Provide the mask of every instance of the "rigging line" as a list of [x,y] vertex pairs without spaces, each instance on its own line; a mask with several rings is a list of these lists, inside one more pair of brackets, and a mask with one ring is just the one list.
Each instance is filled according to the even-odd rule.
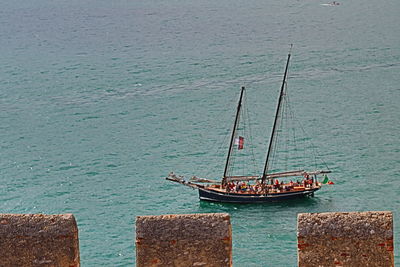
[[[228,173],[227,171],[228,175],[226,176],[234,176],[234,168],[237,164],[237,157],[236,153],[233,153],[231,156],[231,160],[229,165],[228,168]],[[234,147],[233,149],[235,149]]]
[[[243,107],[242,111],[243,113],[242,112],[243,121],[242,119],[243,123],[243,137],[245,137],[246,129],[245,111],[245,110]],[[240,162],[242,165],[242,175],[244,175],[245,171],[244,169],[245,167],[244,163],[245,161],[243,157],[242,153],[239,155],[241,160]]]
[[[222,158],[219,155],[226,146],[227,140],[229,137],[229,132],[226,132],[226,133],[216,152],[215,153],[215,157],[218,158]],[[213,168],[207,168],[206,176],[209,176],[213,170]],[[213,161],[213,162],[218,164],[213,166],[216,168],[217,168],[219,164],[219,160]]]
[[316,160],[318,156],[315,152],[315,148],[312,142],[311,143],[311,139],[307,141],[312,145],[310,145],[312,153],[313,153],[314,157],[314,164],[315,168],[317,167],[317,163]]
[[318,150],[316,146],[312,141],[310,137],[309,140],[306,140],[312,145],[310,145],[312,153],[313,153],[314,157],[314,164],[317,168],[317,164],[318,166],[316,159],[320,160],[325,166],[329,171],[329,168],[325,161],[323,159],[318,152]]
[[[294,122],[294,124],[293,126],[292,124],[293,134],[294,152],[296,153],[296,157],[298,157],[297,141],[296,134],[296,126]],[[287,105],[289,116],[290,114],[290,119],[291,121],[295,122],[295,120],[294,112],[290,104],[289,95],[287,93],[287,101],[288,107]],[[303,165],[305,165],[304,162],[304,157],[302,157],[303,161]]]
[[285,129],[287,129],[286,135],[285,154],[286,152],[285,163],[285,167],[286,171],[288,169],[289,161],[289,149],[290,137],[290,133],[291,129],[290,128],[290,124],[289,119],[287,111],[286,113],[288,103],[287,102],[287,101],[285,97],[285,108],[284,106],[285,114],[285,125],[286,123]]
[[[250,117],[248,109],[248,105],[246,104],[244,109],[246,113],[247,117],[249,133],[249,146],[252,158],[253,166],[253,173],[256,173],[257,168],[256,163],[256,161],[254,151],[254,145],[253,136],[251,128],[251,124]],[[247,103],[247,99],[246,97],[246,102],[244,103]]]
[[[270,170],[278,168],[277,149],[278,143],[280,143],[281,138],[279,134],[276,134],[275,137],[272,150],[272,162],[271,167],[274,167]],[[280,118],[282,115],[279,111],[279,114],[277,114],[278,118],[277,121],[277,125],[276,125],[278,130],[279,130],[281,126],[281,122]]]
[[[290,77],[290,69],[288,69],[287,72],[287,77],[285,82],[284,99],[284,107],[287,133],[286,148],[286,156],[285,169],[288,169],[289,151],[289,145],[290,139],[289,126],[291,126],[289,120],[289,112],[288,114],[289,106],[288,88],[288,84]],[[293,47],[293,44],[291,44],[289,53],[290,55]]]
[[[275,135],[275,138],[273,144],[272,142],[271,152],[269,166],[270,172],[274,170],[275,169],[276,157],[276,144],[278,140],[279,136],[280,135]],[[277,118],[277,123],[276,128],[278,129],[279,127],[278,122],[279,124],[279,120]],[[276,115],[279,116],[279,114]]]
[[[216,156],[214,157],[218,158],[222,158],[219,156],[218,156],[226,146],[224,145],[228,142],[226,141],[229,137],[229,133],[226,133],[224,137],[222,142],[217,150],[215,154]],[[213,168],[207,168],[206,176],[208,176],[213,172]],[[218,168],[219,162],[219,160],[215,160],[217,161],[212,161],[217,164],[213,166],[216,168]]]
[[302,155],[303,160],[303,164],[307,163],[306,162],[306,151],[308,150],[307,145],[307,139],[305,138],[303,138],[303,150],[302,148],[303,152],[303,157]]
[[273,159],[273,166],[275,170],[279,168],[278,162],[277,149],[276,151],[278,140],[281,138],[277,136],[276,135],[276,139],[277,141],[273,144],[273,148],[274,150],[272,155]]
[[279,139],[279,135],[276,135],[274,140],[274,144],[273,142],[272,146],[271,163],[271,171],[275,169],[276,157],[276,145]]
[[[290,125],[292,129],[291,130],[293,134],[293,139],[294,153],[296,154],[296,158],[297,158],[299,154],[297,150],[296,128],[296,121],[293,109],[292,108],[289,95],[288,92],[288,90],[285,91],[286,105],[287,111],[290,121],[292,124]],[[303,148],[303,156],[301,157],[303,162],[303,165],[305,165],[305,151]],[[289,73],[290,71],[288,69],[288,78],[286,81],[286,88],[287,88],[289,80]],[[293,44],[291,44],[290,48],[290,52],[292,50],[293,46]]]
[[[326,167],[329,171],[329,168],[325,161],[321,158],[320,157],[319,152],[318,154],[318,149],[307,135],[302,125],[299,120],[298,121],[294,115],[293,110],[292,112],[293,116],[293,120],[297,122],[302,130],[304,135],[310,140],[308,140],[311,144],[312,152],[314,155],[314,163],[317,168],[316,158],[318,157]],[[303,156],[304,162],[306,157],[305,153],[306,153],[305,149],[304,148]],[[289,99],[287,92],[287,90],[285,90],[285,96],[287,97],[287,101]],[[287,87],[287,83],[289,79],[289,74],[288,72],[288,77],[285,84]],[[293,46],[291,43],[290,51],[291,51]],[[289,102],[289,101],[286,102],[290,103]],[[290,104],[289,107],[290,109]],[[316,149],[317,151],[315,151]]]
[[319,159],[320,160],[321,160],[323,164],[324,164],[328,171],[329,170],[330,170],[328,166],[324,160],[320,157],[318,153],[315,155],[316,151],[314,150],[317,150],[317,152],[318,152],[318,149],[316,149],[316,146],[314,144],[307,134],[299,120],[296,117],[295,119],[298,124],[299,124],[300,128],[305,136],[306,136],[308,140],[306,140],[312,144],[311,149],[315,157],[317,155]]
[[[233,146],[232,148],[232,152],[230,161],[228,165],[228,169],[227,174],[229,171],[232,175],[233,173],[233,168],[236,164],[237,160],[237,153],[234,153],[235,148]],[[240,112],[238,114],[237,120],[239,123],[237,124],[235,130],[234,128],[235,136],[233,138],[234,141],[238,136],[238,131],[240,124],[240,119],[242,116],[242,110],[240,110]],[[243,101],[242,104],[243,106]]]
[[[242,97],[246,95],[245,92],[244,87],[242,87],[241,93],[241,97],[238,108],[236,117],[233,131],[232,136],[230,147],[230,151],[228,155],[228,159],[229,157],[230,153],[232,158],[234,159],[232,164],[236,164],[237,159],[238,155],[234,155],[238,153],[234,153],[235,148],[233,143],[238,137],[238,132],[240,129],[240,125],[243,124],[243,123],[240,118],[243,117],[243,111],[242,107],[244,103],[243,104],[243,99]],[[229,166],[230,163],[232,163],[228,161],[227,163],[227,167],[231,169],[231,171],[234,165]],[[226,176],[226,175],[224,172],[224,180]]]
[[[276,135],[277,139],[277,141],[275,145],[276,161],[277,166],[279,169],[279,165],[277,164],[281,164],[284,163],[284,158],[282,152],[279,151],[279,147],[282,146],[284,146],[284,135],[282,135],[282,133],[284,134],[283,130],[284,124],[283,120],[284,118],[284,114],[282,113],[284,110],[284,105],[282,105],[282,108],[280,114],[280,120],[278,123],[278,133],[280,133]],[[281,160],[280,158],[281,156]]]
[[318,166],[317,161],[317,157],[320,161],[320,157],[316,150],[316,146],[312,143],[311,138],[309,141],[311,144],[312,150],[314,157],[314,165],[316,169]]
[[[230,108],[235,101],[234,99],[238,96],[234,94],[233,93],[231,99],[225,102],[225,105],[221,110],[215,117],[216,118],[225,118],[229,115],[223,116],[220,114],[231,112]],[[230,135],[230,131],[227,131],[222,140],[222,141],[218,147],[217,151],[215,152],[215,156],[216,158],[220,158],[222,157],[218,156],[221,152],[222,150],[226,148],[227,139],[228,139]],[[207,170],[206,175],[210,175],[213,170],[213,169],[217,168],[217,165],[219,165],[219,160],[213,161],[213,162],[218,164],[213,166],[215,166],[215,168],[207,168]],[[229,129],[230,120],[223,120],[225,123],[223,129],[227,130],[228,129]],[[211,148],[215,148],[214,144]],[[207,149],[210,150],[212,149]]]
[[287,106],[285,95],[283,99],[282,112],[282,124],[281,129],[280,129],[283,135],[284,142],[283,143],[282,153],[284,153],[284,168],[287,169],[288,154],[287,152],[289,140],[288,139],[288,123],[287,119],[286,104]]
[[242,151],[241,156],[242,156],[241,161],[244,172],[244,173],[249,172],[249,171],[248,167],[250,163],[249,160],[247,151],[248,152],[250,152],[250,146],[249,148],[250,142],[250,138],[248,134],[248,124],[247,117],[248,115],[246,111],[246,109],[244,106],[243,111],[243,123],[244,121],[243,128],[244,148],[245,150]]
[[[276,141],[273,140],[274,144],[271,145],[274,147],[273,152],[273,157],[275,158],[278,152],[277,151],[278,138],[281,139],[281,138],[278,133],[283,131],[282,130],[282,126],[283,124],[282,120],[284,117],[282,112],[283,108],[279,110],[279,103],[278,106],[278,110],[276,114],[275,123],[277,127],[275,128],[278,130],[275,135],[275,137]],[[285,102],[285,97],[286,93],[288,76],[288,68],[290,56],[290,54],[289,53],[288,58],[286,65],[284,78],[281,90],[280,91],[280,99]],[[274,159],[274,162],[278,162],[278,161]],[[283,106],[281,102],[281,107],[285,106],[284,105]]]
[[[279,141],[277,144],[277,150],[276,148],[277,154],[278,164],[280,164],[281,168],[284,168],[285,160],[285,156],[283,150],[285,146],[285,133],[284,129],[285,123],[285,95],[286,93],[284,88],[284,90],[282,99],[282,103],[280,113],[280,120],[278,130],[277,137],[279,137]],[[284,85],[286,89],[286,81]]]
[[273,152],[276,159],[275,163],[278,164],[279,164],[279,157],[278,157],[281,153],[279,152],[277,148],[282,144],[282,139],[283,139],[282,135],[284,123],[284,108],[285,94],[286,94],[285,91],[283,97],[282,101],[283,101],[282,105],[282,109],[279,111],[277,123],[277,133],[275,136],[275,140]]
[[284,108],[285,108],[284,102],[284,98],[282,99],[281,116],[280,123],[278,128],[277,137],[279,137],[279,139],[277,143],[277,150],[276,148],[277,156],[277,162],[280,166],[284,167],[285,161],[285,157],[283,149],[284,149],[285,145],[285,134],[284,130],[285,120]]
[[[289,93],[286,93],[286,102],[287,118],[290,129],[290,132],[288,136],[288,140],[291,140],[290,135],[290,133],[292,133],[293,147],[293,155],[294,153],[297,159],[299,156],[299,152],[297,147],[296,128],[294,111],[292,109]],[[305,161],[305,155],[302,156],[304,157],[301,157],[302,164],[305,165],[304,159]]]
[[[240,156],[242,167],[242,172],[243,176],[249,174],[250,170],[250,168],[248,168],[249,158],[247,151],[248,149],[251,153],[250,143],[251,144],[250,138],[248,134],[248,129],[249,125],[248,118],[249,115],[246,110],[247,110],[247,105],[244,105],[242,110],[243,110],[242,116],[243,118],[243,130],[244,144],[244,148],[247,150],[243,150],[240,154]],[[248,145],[246,144],[246,140],[249,140]]]
[[[303,139],[304,146],[303,147],[303,164],[305,165],[307,164],[306,160],[307,156],[306,156],[308,148],[311,148],[311,152],[313,155],[314,166],[317,167],[316,159],[318,156],[315,152],[315,147],[311,140],[311,139],[307,134],[299,120],[294,116],[293,116],[295,121],[299,124],[300,128],[302,131],[305,137]],[[307,142],[308,144],[308,145],[306,144]],[[311,164],[310,162],[309,164]]]

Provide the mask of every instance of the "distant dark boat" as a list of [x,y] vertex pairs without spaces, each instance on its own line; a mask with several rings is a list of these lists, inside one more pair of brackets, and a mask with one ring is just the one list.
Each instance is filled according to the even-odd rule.
[[333,1],[333,2],[325,4],[320,4],[323,6],[338,6],[341,4],[339,2]]
[[[201,200],[218,202],[237,203],[261,203],[278,201],[309,196],[314,196],[314,192],[320,189],[323,184],[317,180],[318,175],[326,175],[332,171],[326,170],[317,170],[311,171],[299,170],[274,173],[269,173],[269,166],[272,154],[275,147],[276,137],[278,133],[277,127],[282,117],[282,102],[286,94],[285,90],[286,86],[287,74],[291,55],[289,52],[277,106],[271,135],[267,152],[264,168],[262,175],[248,176],[231,176],[227,174],[231,164],[231,157],[236,144],[239,149],[243,148],[243,137],[237,135],[237,133],[245,88],[242,86],[241,90],[233,128],[223,176],[220,181],[194,177],[189,181],[185,180],[182,176],[176,176],[172,171],[166,179],[175,182],[197,189]],[[296,182],[279,183],[278,178],[296,177]],[[255,184],[249,184],[250,180]]]

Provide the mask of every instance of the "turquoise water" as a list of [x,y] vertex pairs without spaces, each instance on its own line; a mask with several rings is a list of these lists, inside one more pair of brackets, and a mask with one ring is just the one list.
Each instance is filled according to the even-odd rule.
[[[296,266],[296,215],[302,212],[388,210],[395,212],[395,262],[400,265],[399,220],[400,120],[400,41],[399,22],[400,4],[395,0],[380,1],[344,1],[337,7],[322,6],[323,1],[225,1],[103,1],[42,1],[3,2],[0,14],[0,203],[1,213],[73,213],[78,221],[82,266],[133,266],[135,261],[134,232],[135,216],[180,213],[226,212],[231,215],[233,230],[233,258],[235,266]],[[214,177],[222,176],[225,153],[211,154],[230,129],[240,86],[246,86],[253,115],[253,133],[257,146],[255,153],[261,171],[269,132],[289,43],[294,43],[289,85],[292,108],[333,173],[330,178],[337,184],[325,187],[312,199],[264,205],[235,205],[203,203],[198,200],[197,192],[165,181],[163,177],[171,171],[187,175],[202,175],[207,173]]]

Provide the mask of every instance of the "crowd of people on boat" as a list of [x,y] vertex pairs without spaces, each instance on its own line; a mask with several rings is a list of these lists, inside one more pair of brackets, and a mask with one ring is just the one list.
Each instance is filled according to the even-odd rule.
[[225,187],[227,192],[242,193],[260,193],[264,190],[268,191],[266,192],[273,191],[278,192],[285,191],[289,191],[293,190],[297,187],[312,188],[314,183],[314,179],[307,176],[300,181],[298,180],[294,182],[291,179],[289,183],[284,183],[284,181],[279,181],[279,179],[274,179],[272,185],[270,184],[266,185],[262,185],[260,181],[258,181],[254,184],[250,184],[249,182],[240,181],[236,182],[228,182]]
[[248,182],[247,182],[241,181],[243,182],[228,182],[226,186],[226,191],[229,192],[243,193],[247,192],[254,193],[258,193],[262,191],[262,186],[260,182],[258,181],[257,180],[256,184],[252,185]]
[[[251,184],[247,181],[233,181],[227,182],[223,187],[226,191],[226,192],[250,194],[255,194],[265,192],[270,193],[277,192],[286,192],[294,190],[300,190],[306,188],[311,188],[316,184],[316,180],[305,173],[303,179],[299,180],[287,182],[285,183],[282,179],[281,181],[277,178],[272,180],[274,181],[270,184],[262,184],[260,180],[256,180],[255,184]],[[178,176],[171,172],[170,172],[168,177],[186,184],[188,182],[185,181],[183,176]],[[194,177],[191,179],[196,178],[197,181],[200,178]]]

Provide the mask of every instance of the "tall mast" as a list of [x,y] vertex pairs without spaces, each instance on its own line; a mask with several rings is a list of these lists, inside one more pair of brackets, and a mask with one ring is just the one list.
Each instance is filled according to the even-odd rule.
[[231,137],[229,149],[227,158],[224,172],[223,176],[222,185],[225,185],[226,183],[226,177],[230,161],[230,157],[233,149],[234,140],[236,133],[237,126],[239,121],[239,117],[241,108],[243,94],[245,89],[245,87],[242,87],[241,90],[239,101],[238,103],[236,115]]
[[[287,72],[290,59],[291,55],[291,53],[289,52],[286,65],[282,84],[278,101],[275,117],[271,135],[265,164],[263,173],[262,178],[262,184],[264,184],[267,177],[268,168],[269,160],[273,147],[273,144],[275,139],[279,114],[281,107],[284,94],[284,90],[287,76]],[[272,183],[273,182],[273,178],[271,178]]]

